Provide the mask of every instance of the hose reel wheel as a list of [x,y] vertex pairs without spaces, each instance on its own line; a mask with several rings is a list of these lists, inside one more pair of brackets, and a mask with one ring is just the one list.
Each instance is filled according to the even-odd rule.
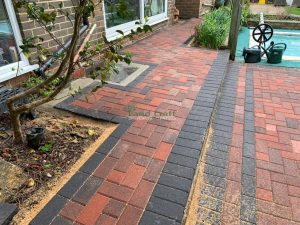
[[273,35],[273,27],[268,24],[263,23],[258,25],[253,29],[252,36],[255,41],[261,44],[263,44],[271,39]]

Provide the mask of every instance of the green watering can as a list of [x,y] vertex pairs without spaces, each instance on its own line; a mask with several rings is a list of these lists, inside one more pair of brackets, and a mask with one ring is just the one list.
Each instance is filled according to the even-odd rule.
[[267,57],[267,62],[271,64],[276,64],[281,63],[283,54],[287,47],[288,46],[284,43],[280,43],[274,44],[274,42],[272,41],[269,47],[266,49],[262,47],[261,47],[266,55]]

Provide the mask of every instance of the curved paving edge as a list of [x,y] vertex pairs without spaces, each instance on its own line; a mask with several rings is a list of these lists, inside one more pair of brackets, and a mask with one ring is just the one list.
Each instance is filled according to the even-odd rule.
[[[183,126],[169,157],[142,218],[140,224],[146,224],[167,223],[172,224],[180,223],[183,218],[185,208],[192,182],[194,172],[197,166],[197,163],[203,141],[207,130],[221,83],[225,76],[226,64],[223,60],[229,57],[227,51],[221,51],[214,62],[205,81]],[[121,136],[125,133],[132,123],[132,121],[117,116],[113,116],[106,113],[91,115],[91,111],[74,106],[70,107],[69,103],[75,100],[70,98],[56,106],[59,108],[79,114],[105,120],[109,117],[109,121],[121,124],[83,166],[46,206],[30,224],[37,224],[42,225],[51,223],[68,201],[77,193],[78,196],[86,194],[86,202],[97,190],[102,182],[101,180],[91,176],[91,175],[110,151],[116,144]],[[83,90],[82,93],[87,93],[99,84],[96,82]],[[183,151],[188,146],[190,146],[189,151]],[[55,220],[64,220],[61,216]],[[68,225],[68,220],[63,222]],[[75,99],[81,97],[78,94]]]
[[[225,73],[228,60],[228,51],[219,52],[187,47],[182,44],[188,37],[197,20],[192,20],[187,23],[172,27],[167,30],[153,36],[147,41],[130,47],[136,57],[134,61],[150,64],[150,68],[143,76],[128,87],[107,86],[98,90],[92,94],[84,94],[97,85],[97,82],[85,89],[82,94],[68,99],[56,107],[83,115],[106,120],[120,124],[114,132],[95,153],[34,219],[31,224],[50,224],[54,225],[61,224],[101,224],[108,222],[112,224],[125,225],[165,223],[177,224],[182,222],[183,215],[200,154],[200,150],[206,134]],[[128,120],[128,112],[125,108],[132,103],[140,110],[156,112],[176,111],[175,120],[157,119],[149,120]],[[152,204],[156,204],[162,209],[158,211]],[[91,101],[86,101],[84,95]]]

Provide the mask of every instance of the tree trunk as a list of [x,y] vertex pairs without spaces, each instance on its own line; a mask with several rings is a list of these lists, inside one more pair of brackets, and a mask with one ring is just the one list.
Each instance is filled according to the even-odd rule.
[[24,141],[21,128],[20,118],[20,114],[14,111],[10,111],[11,124],[14,132],[14,139],[15,143],[20,144],[24,143]]

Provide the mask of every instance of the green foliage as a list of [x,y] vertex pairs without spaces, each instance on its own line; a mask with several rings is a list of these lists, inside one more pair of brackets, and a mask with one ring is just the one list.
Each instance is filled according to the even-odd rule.
[[50,151],[52,149],[53,145],[53,143],[51,142],[49,143],[47,143],[39,148],[40,151],[45,152],[45,153]]
[[222,7],[217,10],[211,12],[205,15],[203,23],[196,28],[196,36],[195,34],[196,41],[198,45],[214,49],[221,47],[229,33],[231,17],[231,10],[227,7]]
[[241,23],[241,25],[245,25],[247,23],[250,16],[251,15],[250,10],[250,0],[245,0],[244,5],[242,7]]
[[295,7],[291,6],[287,6],[289,7],[286,7],[286,10],[289,15],[295,15],[300,16],[300,8]]
[[[57,78],[53,80],[47,88],[40,89],[39,93],[36,94],[31,96],[32,99],[40,97],[46,97],[50,95],[60,84],[62,80],[62,78]],[[27,89],[32,88],[43,82],[43,80],[42,78],[35,75],[31,76],[27,79],[27,80],[23,82],[23,87],[25,87]]]

